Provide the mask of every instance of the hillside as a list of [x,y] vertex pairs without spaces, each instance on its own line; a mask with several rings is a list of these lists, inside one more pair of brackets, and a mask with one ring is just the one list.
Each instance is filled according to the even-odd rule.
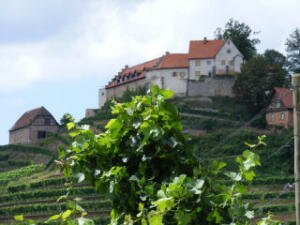
[[[182,98],[173,100],[178,107],[182,115],[185,132],[192,135],[191,141],[195,146],[195,152],[201,162],[216,160],[222,160],[228,163],[229,168],[235,168],[234,158],[242,152],[245,147],[244,141],[251,143],[255,141],[258,135],[267,134],[267,146],[258,150],[261,157],[262,166],[257,168],[257,178],[248,186],[249,192],[245,196],[246,201],[252,204],[259,215],[271,211],[277,219],[293,224],[295,220],[294,209],[294,194],[293,189],[287,189],[286,183],[293,183],[293,134],[291,130],[279,129],[275,131],[262,130],[249,125],[260,125],[252,121],[258,121],[261,115],[256,116],[254,120],[246,113],[244,107],[236,104],[229,98]],[[55,151],[46,149],[55,141],[66,138],[58,137],[52,137],[52,139],[46,140],[41,144],[43,147],[0,146],[0,160],[2,164],[0,176],[1,191],[0,198],[0,221],[5,224],[13,222],[13,215],[23,213],[25,217],[40,220],[45,219],[66,207],[66,202],[55,203],[58,197],[65,194],[70,180],[66,180],[54,167],[48,167],[55,157]],[[107,197],[96,194],[92,187],[85,183],[75,184],[70,193],[70,199],[77,197],[83,198],[80,203],[88,212],[90,216],[96,218],[96,224],[105,224],[108,218],[110,202]],[[103,130],[103,126],[111,116],[107,108],[97,113],[96,117],[82,120],[81,123],[88,123],[96,130]]]

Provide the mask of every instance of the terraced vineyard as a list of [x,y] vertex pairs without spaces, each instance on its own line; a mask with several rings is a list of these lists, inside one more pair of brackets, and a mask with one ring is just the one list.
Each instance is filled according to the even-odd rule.
[[[243,108],[230,103],[225,107],[221,99],[204,100],[200,99],[175,99],[174,102],[178,105],[183,116],[183,122],[186,132],[192,134],[193,137],[191,141],[195,146],[195,153],[201,162],[216,160],[226,161],[228,169],[235,169],[234,158],[244,150],[244,142],[255,142],[258,135],[267,134],[266,147],[257,150],[261,157],[262,166],[256,169],[257,177],[248,187],[249,191],[244,197],[246,201],[253,205],[258,219],[262,215],[272,211],[274,218],[284,221],[288,224],[295,224],[294,203],[294,191],[292,185],[287,185],[293,183],[293,135],[291,130],[278,130],[274,132],[269,130],[261,130],[250,126],[249,119],[243,113]],[[66,207],[66,202],[56,202],[58,197],[66,194],[66,186],[70,181],[66,180],[52,164],[56,152],[41,148],[36,148],[17,146],[0,146],[0,220],[2,224],[14,224],[13,216],[17,214],[24,214],[25,218],[42,221]],[[77,197],[83,198],[80,203],[88,212],[90,217],[96,218],[96,224],[107,224],[110,205],[108,198],[96,193],[90,185],[83,183],[74,186],[70,193],[70,199]],[[84,121],[101,130],[103,129],[103,125],[111,116],[105,111],[97,118],[91,118]]]
[[[0,173],[0,177],[9,177],[13,174],[18,174],[22,175],[5,185],[1,185],[0,204],[0,220],[2,224],[14,224],[14,215],[23,214],[26,219],[32,219],[40,221],[44,221],[52,215],[56,214],[66,208],[66,201],[57,202],[57,199],[67,193],[66,186],[65,186],[69,181],[64,178],[58,171],[52,170],[53,171],[46,170],[42,165],[31,165],[33,166],[20,168],[13,171]],[[75,197],[79,197],[82,199],[79,204],[88,211],[89,215],[97,220],[97,224],[103,224],[107,222],[107,217],[109,213],[110,201],[105,197],[95,193],[94,189],[90,186],[86,184],[77,184],[70,190],[68,199],[72,201]]]

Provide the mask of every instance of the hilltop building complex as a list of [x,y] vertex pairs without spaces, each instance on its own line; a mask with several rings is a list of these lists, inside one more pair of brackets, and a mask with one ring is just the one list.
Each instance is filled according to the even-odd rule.
[[241,65],[243,62],[243,56],[231,40],[207,40],[206,38],[203,40],[190,41],[188,53],[171,53],[167,52],[162,56],[140,64],[131,67],[126,66],[103,88],[99,89],[99,107],[102,107],[106,101],[114,97],[120,97],[126,89],[130,90],[142,87],[148,88],[153,85],[157,85],[163,88],[174,90],[175,96],[233,96],[232,87],[234,83],[236,73],[240,72]]

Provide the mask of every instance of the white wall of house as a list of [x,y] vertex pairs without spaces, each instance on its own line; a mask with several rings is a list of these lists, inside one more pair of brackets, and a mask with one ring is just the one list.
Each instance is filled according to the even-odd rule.
[[226,74],[226,67],[228,67],[228,70],[229,74],[237,73],[240,72],[241,65],[243,62],[243,58],[241,53],[240,52],[231,40],[227,40],[216,56],[215,60],[217,61],[215,62],[216,68],[216,73],[219,74]]
[[193,80],[199,80],[200,76],[204,76],[202,75],[208,76],[213,73],[213,68],[216,64],[215,63],[215,59],[190,59],[189,62],[190,79]]
[[173,90],[175,95],[180,96],[184,96],[186,93],[186,83],[188,75],[188,69],[186,68],[177,68],[173,69],[163,69],[150,71],[146,73],[146,82],[147,82],[151,85],[157,85],[162,88],[166,89],[170,89]]

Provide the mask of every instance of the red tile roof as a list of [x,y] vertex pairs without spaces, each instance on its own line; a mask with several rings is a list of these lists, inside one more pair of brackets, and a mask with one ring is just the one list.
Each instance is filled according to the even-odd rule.
[[116,80],[116,78],[115,78],[104,87],[107,89],[122,85],[126,83],[130,83],[130,82],[142,79],[146,78],[145,77],[144,73],[137,73],[135,77],[131,78],[128,80],[122,81],[118,83]]
[[19,129],[24,128],[31,125],[31,124],[35,119],[38,116],[50,116],[54,118],[49,111],[42,106],[42,107],[31,110],[24,113],[16,122],[10,130],[11,131],[13,131]]
[[162,57],[160,57],[149,61],[133,66],[125,69],[121,71],[120,75],[122,76],[130,74],[136,72],[143,72],[145,70],[150,70],[155,68],[159,64],[162,59]]
[[[145,78],[144,71],[158,69],[180,68],[187,68],[188,66],[188,54],[169,54],[169,53],[160,57],[131,67],[125,68],[116,76],[115,76],[111,82],[110,81],[106,87],[107,89],[127,83],[137,80]],[[130,75],[132,75],[135,74],[134,78]],[[124,78],[124,81],[121,80]],[[120,80],[119,82],[116,80]],[[128,79],[126,78],[129,77]]]
[[164,55],[158,67],[159,69],[176,68],[187,68],[188,66],[188,54],[168,54]]
[[214,58],[218,52],[223,46],[225,44],[225,40],[193,40],[195,41],[190,41],[189,49],[189,53],[188,55],[189,59],[194,58],[204,59],[205,58]]
[[283,108],[293,108],[293,94],[292,90],[285,88],[280,87],[276,87],[275,90],[275,95],[273,99],[278,98],[280,98],[282,105]]

